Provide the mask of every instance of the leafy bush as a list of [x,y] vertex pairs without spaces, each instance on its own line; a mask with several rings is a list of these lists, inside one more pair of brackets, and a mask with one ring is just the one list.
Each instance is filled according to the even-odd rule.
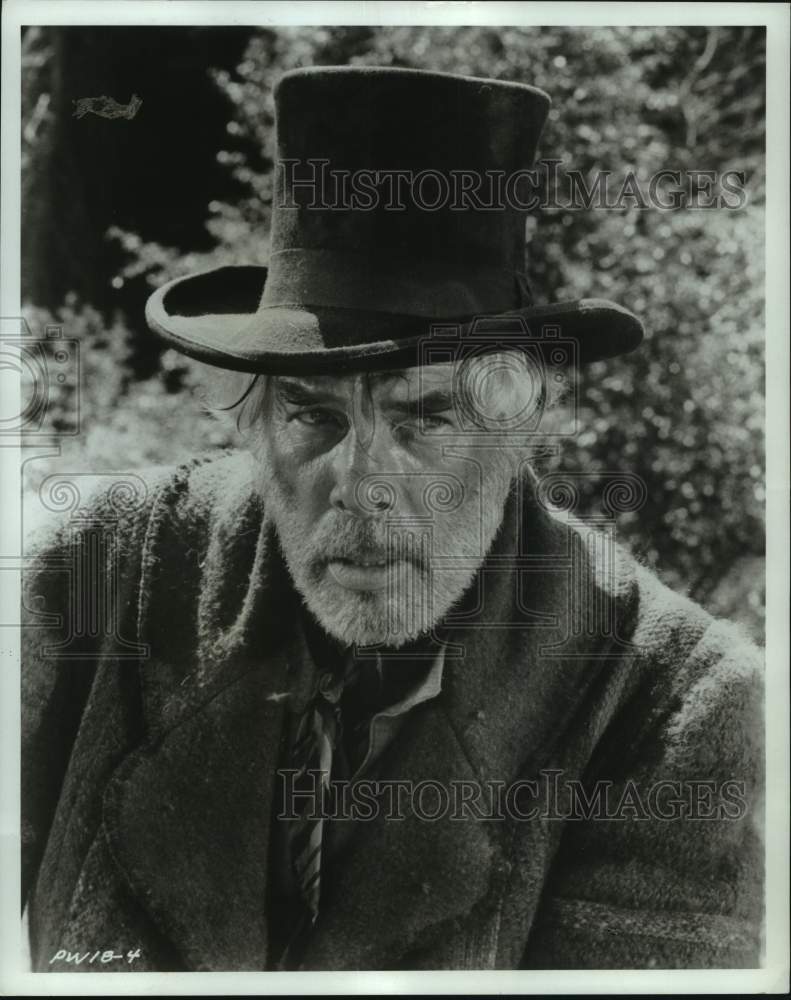
[[25,463],[25,487],[34,490],[48,473],[89,469],[93,471],[129,470],[150,465],[174,463],[195,452],[227,447],[237,440],[232,422],[215,410],[217,400],[211,393],[214,372],[172,350],[163,354],[159,373],[146,380],[133,380],[128,363],[133,336],[119,315],[109,325],[93,307],[78,303],[72,295],[56,314],[31,306],[24,312],[32,332],[39,337],[46,326],[59,325],[64,337],[79,341],[80,378],[61,387],[55,384],[47,405],[46,426],[56,433],[71,422],[71,415],[79,409],[80,433],[77,437],[66,435],[60,438],[60,455],[39,457]]

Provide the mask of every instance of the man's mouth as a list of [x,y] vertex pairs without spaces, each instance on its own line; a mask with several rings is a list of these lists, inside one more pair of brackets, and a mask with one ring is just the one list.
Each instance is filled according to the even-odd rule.
[[[387,560],[379,556],[368,556],[360,555],[353,558],[345,557],[332,557],[327,562],[327,568],[334,581],[347,589],[357,591],[377,591],[387,588],[390,570],[400,570],[406,561],[398,558]],[[413,563],[409,563],[410,569],[418,569]]]

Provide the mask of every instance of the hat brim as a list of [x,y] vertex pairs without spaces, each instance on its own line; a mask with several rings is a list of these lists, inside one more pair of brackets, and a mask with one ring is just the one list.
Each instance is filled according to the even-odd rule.
[[[318,374],[341,370],[363,370],[404,367],[421,363],[427,342],[435,337],[438,323],[447,329],[439,336],[473,338],[481,326],[481,317],[440,320],[336,308],[301,306],[258,309],[268,271],[264,266],[228,266],[172,280],[155,291],[148,299],[145,312],[149,327],[175,349],[202,362],[225,369],[263,374]],[[531,343],[547,344],[552,350],[553,363],[582,365],[633,351],[643,339],[643,325],[631,311],[605,299],[578,299],[516,309],[483,319],[486,329],[480,343],[500,344],[495,320],[502,320],[505,339],[512,343],[514,319]]]

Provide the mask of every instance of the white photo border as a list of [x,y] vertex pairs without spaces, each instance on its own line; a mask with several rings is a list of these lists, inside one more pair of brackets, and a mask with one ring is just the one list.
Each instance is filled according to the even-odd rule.
[[[767,694],[766,701],[767,790],[766,823],[766,966],[758,970],[678,970],[435,972],[36,973],[26,971],[19,908],[19,626],[3,627],[0,693],[0,992],[7,995],[218,995],[405,993],[603,994],[646,993],[786,993],[789,987],[789,382],[789,138],[787,108],[789,88],[789,6],[769,3],[533,3],[487,2],[460,3],[264,2],[260,0],[115,0],[5,0],[2,11],[2,149],[0,317],[20,317],[20,197],[21,25],[30,25],[424,25],[627,25],[764,25],[767,29],[766,391],[767,576],[766,631]],[[21,548],[20,449],[1,446],[0,591],[1,623],[18,620]],[[3,412],[18,412],[18,387],[2,381]]]

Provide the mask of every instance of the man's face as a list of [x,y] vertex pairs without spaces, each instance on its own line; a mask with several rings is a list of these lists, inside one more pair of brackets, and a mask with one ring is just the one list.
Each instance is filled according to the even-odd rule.
[[483,446],[458,406],[459,384],[452,364],[389,373],[272,378],[267,386],[260,451],[263,490],[294,582],[312,612],[330,634],[346,644],[400,646],[429,630],[463,594],[483,560],[499,526],[513,474],[509,456],[493,444]]

